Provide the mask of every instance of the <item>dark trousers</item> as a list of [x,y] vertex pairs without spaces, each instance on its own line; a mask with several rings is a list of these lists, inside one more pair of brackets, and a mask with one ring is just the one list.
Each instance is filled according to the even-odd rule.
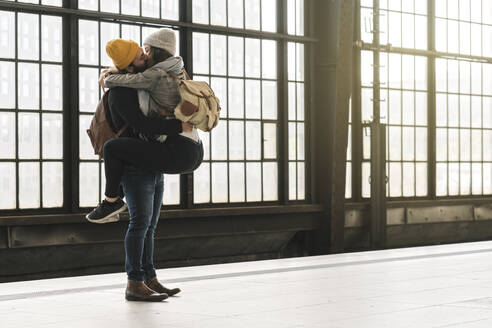
[[130,221],[125,239],[125,267],[129,280],[137,281],[141,281],[152,278],[156,276],[153,260],[154,244],[154,232],[158,222],[163,196],[163,174],[148,171],[126,166],[124,172],[122,182],[123,188],[128,205],[130,217]]
[[178,135],[176,136],[169,136],[164,143],[152,141],[145,141],[137,138],[129,137],[116,138],[107,141],[104,146],[104,160],[106,179],[106,188],[105,195],[109,197],[117,197],[119,185],[122,177],[125,165],[129,165],[135,167],[145,169],[154,172],[173,174],[181,174],[193,172],[201,163],[203,156],[203,146],[201,142],[196,142],[189,138]]

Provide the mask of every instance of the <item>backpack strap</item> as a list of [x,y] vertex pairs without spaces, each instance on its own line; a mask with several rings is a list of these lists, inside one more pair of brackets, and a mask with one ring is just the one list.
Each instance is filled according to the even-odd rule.
[[126,124],[116,133],[116,137],[120,137],[123,132],[128,128],[128,124]]

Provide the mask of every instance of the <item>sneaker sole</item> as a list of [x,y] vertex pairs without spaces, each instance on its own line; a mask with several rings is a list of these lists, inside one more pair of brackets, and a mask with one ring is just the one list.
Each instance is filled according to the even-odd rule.
[[114,222],[118,222],[119,220],[119,214],[127,209],[127,204],[124,204],[121,208],[105,217],[101,219],[95,220],[89,218],[87,213],[86,218],[89,222],[98,224],[102,224]]

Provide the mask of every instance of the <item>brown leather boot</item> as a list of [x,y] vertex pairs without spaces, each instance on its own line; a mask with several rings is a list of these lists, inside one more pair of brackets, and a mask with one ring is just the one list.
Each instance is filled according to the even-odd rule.
[[139,301],[154,302],[158,302],[168,298],[168,294],[164,293],[158,293],[153,290],[149,288],[141,281],[136,281],[128,280],[125,296],[126,300],[131,301]]
[[146,286],[155,291],[159,293],[165,293],[170,296],[171,296],[175,295],[181,291],[179,288],[168,289],[158,282],[157,276],[146,280],[145,281]]

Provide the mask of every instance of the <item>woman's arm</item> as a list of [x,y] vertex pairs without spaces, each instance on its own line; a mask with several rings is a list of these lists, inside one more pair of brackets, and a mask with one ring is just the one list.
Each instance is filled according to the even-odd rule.
[[108,75],[104,80],[104,85],[109,88],[120,87],[125,87],[137,89],[150,89],[153,85],[160,77],[161,73],[156,69],[151,68],[139,73],[113,74]]

